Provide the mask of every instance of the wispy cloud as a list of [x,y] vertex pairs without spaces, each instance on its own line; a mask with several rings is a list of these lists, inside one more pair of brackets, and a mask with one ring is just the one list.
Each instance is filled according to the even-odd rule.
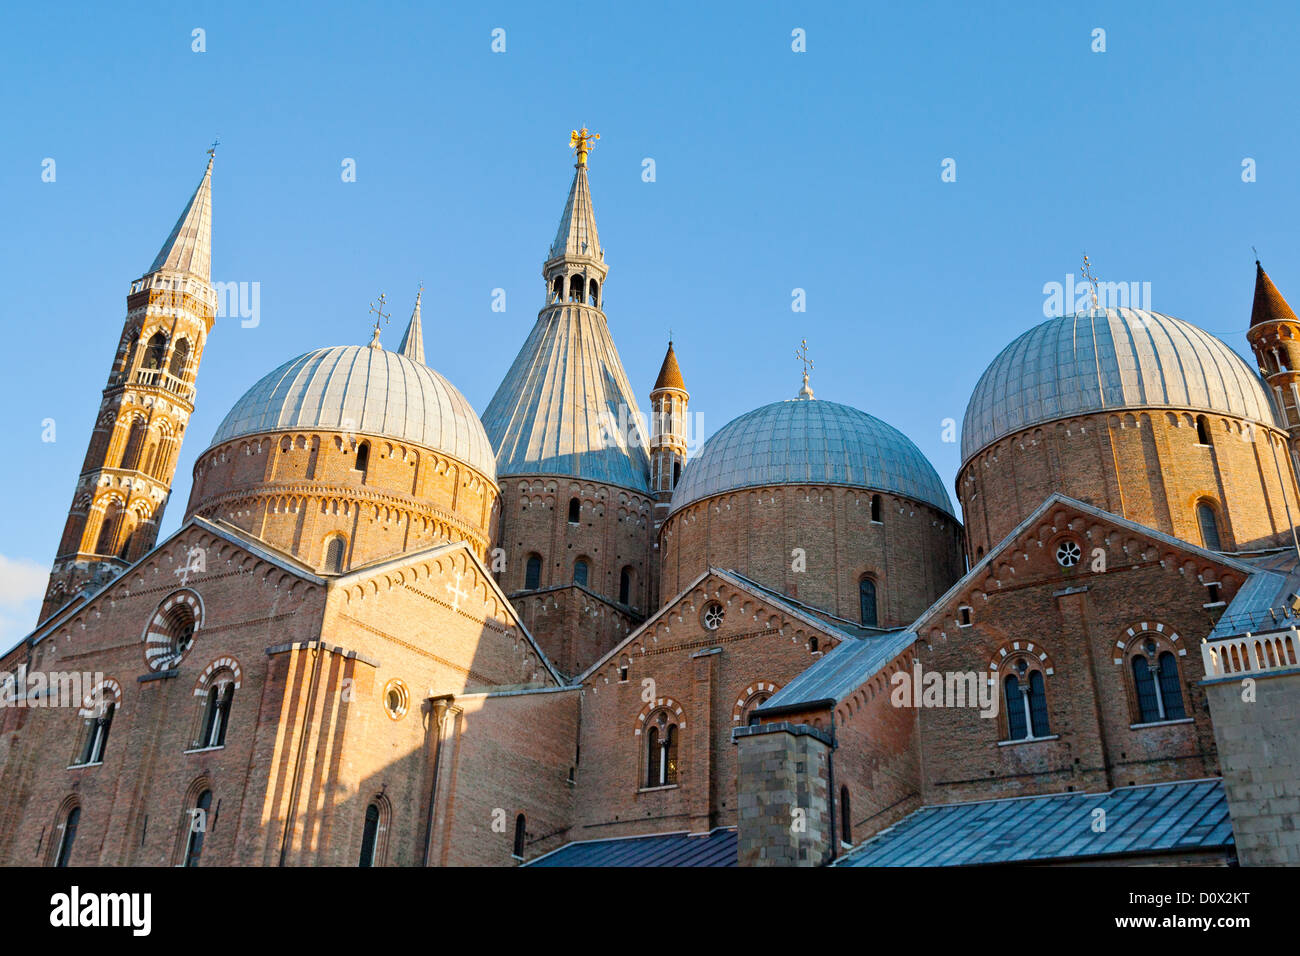
[[6,652],[30,632],[35,624],[41,601],[47,584],[49,571],[47,567],[32,560],[0,555],[0,653]]

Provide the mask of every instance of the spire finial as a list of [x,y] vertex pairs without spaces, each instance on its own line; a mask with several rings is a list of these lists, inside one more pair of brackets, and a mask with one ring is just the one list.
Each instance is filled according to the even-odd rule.
[[1093,274],[1088,255],[1084,254],[1083,259],[1083,266],[1081,270],[1082,277],[1091,284],[1091,295],[1092,305],[1094,310],[1098,309],[1097,286],[1098,277]]
[[585,126],[578,130],[571,131],[570,148],[577,151],[577,166],[586,166],[588,153],[594,146],[595,141],[600,139],[600,135],[591,133]]
[[809,354],[806,338],[801,340],[801,346],[795,350],[795,356],[803,364],[803,384],[796,398],[808,400],[814,397],[813,392],[809,385],[809,373],[815,367]]
[[217,137],[206,151],[206,152],[209,157],[209,166],[211,166],[215,156],[215,152],[220,143],[219,137]]
[[381,322],[385,323],[390,319],[390,314],[383,311],[386,299],[386,295],[381,292],[378,297],[377,304],[372,302],[370,306],[369,312],[376,315],[372,338],[370,345],[371,348],[382,348],[379,341],[381,329]]

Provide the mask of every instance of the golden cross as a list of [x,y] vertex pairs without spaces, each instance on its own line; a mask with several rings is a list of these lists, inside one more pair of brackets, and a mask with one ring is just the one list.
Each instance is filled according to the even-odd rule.
[[1091,283],[1091,296],[1093,309],[1098,308],[1097,287],[1098,278],[1092,273],[1089,258],[1085,253],[1083,260],[1083,266],[1081,272],[1082,276]]
[[585,126],[580,130],[571,130],[570,148],[577,151],[578,165],[586,165],[587,154],[594,146],[595,141],[599,139],[601,135],[591,133]]
[[800,347],[795,352],[796,358],[802,362],[804,369],[804,376],[806,381],[809,371],[813,370],[813,362],[808,353],[808,348],[806,339],[802,339]]
[[390,318],[390,314],[382,311],[386,298],[385,294],[381,292],[378,298],[378,305],[372,302],[369,311],[371,313],[376,314],[375,327],[375,331],[378,332],[380,328],[380,324],[381,320],[386,321]]

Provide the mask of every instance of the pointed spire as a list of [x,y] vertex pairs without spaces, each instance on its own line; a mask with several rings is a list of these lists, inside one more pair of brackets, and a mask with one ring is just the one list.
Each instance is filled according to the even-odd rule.
[[209,149],[209,159],[202,179],[154,261],[146,275],[162,271],[188,273],[210,283],[211,239],[211,175],[215,151]]
[[668,348],[658,376],[654,385],[653,392],[664,388],[686,391],[685,385],[673,347],[671,339],[668,344]]
[[421,308],[422,286],[418,292],[410,322],[401,342],[398,351],[407,357],[420,364],[426,364],[423,344],[421,314]]
[[1251,326],[1274,321],[1286,321],[1295,322],[1300,321],[1262,268],[1260,261],[1256,260],[1257,271],[1251,319]]
[[603,264],[603,251],[600,245],[593,209],[586,164],[578,164],[556,235],[548,256],[548,261],[563,257],[589,259]]

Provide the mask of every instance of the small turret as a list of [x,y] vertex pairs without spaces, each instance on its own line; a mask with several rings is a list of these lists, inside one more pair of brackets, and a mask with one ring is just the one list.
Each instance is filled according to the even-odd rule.
[[671,340],[651,394],[651,427],[650,446],[651,468],[651,489],[657,500],[656,511],[665,513],[687,459],[687,410],[689,398]]
[[1247,337],[1272,395],[1277,412],[1290,437],[1292,450],[1300,449],[1300,321],[1257,260],[1255,289],[1250,324]]

